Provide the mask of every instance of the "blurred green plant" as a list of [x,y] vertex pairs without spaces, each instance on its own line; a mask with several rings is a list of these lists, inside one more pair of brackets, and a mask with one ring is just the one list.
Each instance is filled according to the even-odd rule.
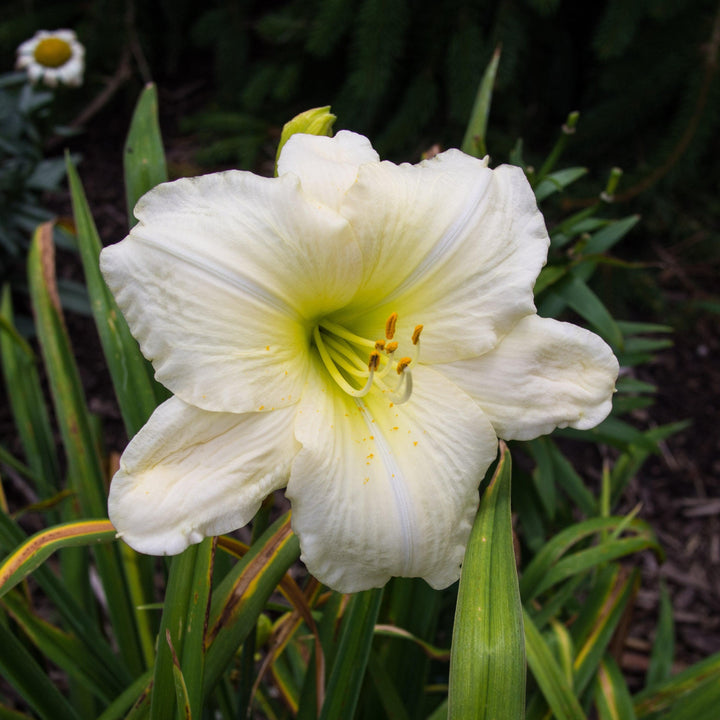
[[[71,719],[245,717],[347,719],[458,720],[493,717],[580,719],[585,717],[713,720],[720,697],[720,653],[672,676],[672,616],[665,600],[645,688],[632,694],[618,667],[639,580],[639,572],[621,561],[644,550],[663,555],[651,528],[634,515],[616,514],[624,488],[661,441],[679,425],[639,430],[622,418],[628,411],[651,403],[653,388],[633,377],[633,367],[648,360],[666,341],[663,327],[616,321],[589,284],[599,267],[626,267],[608,253],[637,223],[636,216],[611,221],[602,215],[619,176],[615,172],[595,205],[553,223],[551,255],[535,289],[542,314],[577,313],[612,345],[624,367],[613,414],[593,432],[562,431],[551,437],[511,445],[512,454],[530,461],[513,465],[505,447],[483,495],[459,585],[439,593],[417,579],[393,579],[385,588],[345,597],[289,570],[300,552],[286,515],[270,524],[268,502],[256,517],[249,547],[228,536],[205,541],[161,565],[118,544],[105,514],[106,466],[98,424],[89,412],[56,293],[51,225],[36,230],[27,263],[40,347],[66,459],[61,464],[40,389],[39,361],[15,329],[10,293],[5,289],[0,315],[2,366],[25,461],[0,445],[0,463],[37,493],[39,502],[11,513],[0,492],[0,549],[6,556],[0,565],[0,670],[16,695],[0,703],[0,717],[31,717],[16,708],[20,696],[34,717]],[[127,433],[134,434],[163,396],[98,271],[100,242],[76,171],[68,164],[78,239],[98,330]],[[135,198],[164,178],[163,148],[157,127],[154,88],[149,86],[138,104],[125,156],[128,198]],[[541,203],[563,191],[583,174],[583,168],[556,168],[561,146],[530,176]],[[556,442],[557,435],[613,449],[604,463],[596,452],[600,485],[590,484]],[[15,517],[29,509],[46,513],[49,528],[29,538]],[[486,138],[486,114],[482,112],[472,134]],[[59,550],[59,577],[46,565],[47,557]],[[514,551],[511,497],[521,553]],[[492,83],[483,83],[481,105],[489,103]],[[59,688],[56,667],[66,679]],[[530,676],[525,687],[525,655]],[[513,161],[523,164],[519,147]]]
[[51,106],[55,94],[50,90],[33,88],[24,72],[0,74],[0,281],[7,281],[18,260],[24,261],[30,238],[38,224],[52,218],[54,214],[46,209],[42,198],[45,193],[59,191],[65,178],[65,163],[62,157],[46,158],[43,145],[49,134],[60,134],[64,129],[51,126]]

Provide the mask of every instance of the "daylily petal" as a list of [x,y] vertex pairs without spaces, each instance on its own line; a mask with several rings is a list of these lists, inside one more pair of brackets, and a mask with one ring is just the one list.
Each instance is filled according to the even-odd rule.
[[298,448],[291,429],[296,409],[289,408],[263,413],[234,414],[206,412],[193,407],[176,398],[171,398],[159,407],[123,453],[120,469],[113,478],[108,505],[110,519],[124,541],[139,551],[152,554],[175,554],[206,537],[231,531],[247,524],[253,517],[266,496],[286,483],[292,459]]
[[392,312],[397,312],[411,327],[423,323],[423,363],[448,362],[485,353],[522,317],[535,311],[532,288],[546,257],[549,238],[532,191],[521,169],[504,165],[491,171],[484,162],[450,150],[418,166],[383,163],[361,165],[356,183],[349,190],[340,211],[350,221],[364,255],[364,283],[343,314],[343,319],[356,316],[355,333],[369,334]]
[[364,163],[379,163],[379,157],[367,138],[352,132],[340,131],[333,138],[303,134],[296,134],[291,137],[283,148],[278,163],[278,175],[292,173],[300,178],[304,191],[321,202],[335,209],[339,207],[344,195],[357,178],[358,166]]
[[436,588],[445,587],[457,579],[473,517],[477,507],[479,483],[496,453],[496,438],[491,425],[471,399],[441,375],[428,368],[418,367],[414,372],[414,391],[408,403],[394,407],[380,391],[358,401],[339,391],[319,373],[312,373],[298,410],[295,433],[303,447],[294,461],[287,492],[293,507],[293,527],[300,540],[303,561],[317,579],[344,593],[382,585],[392,576],[421,576]]
[[241,412],[283,406],[295,401],[304,382],[311,320],[344,304],[357,287],[361,271],[361,257],[345,220],[327,208],[309,200],[301,190],[297,178],[260,178],[249,173],[232,171],[160,185],[142,198],[135,209],[139,222],[124,241],[103,251],[100,267],[146,357],[153,362],[157,379],[185,401],[207,410]]
[[611,411],[611,399],[618,373],[618,363],[609,346],[595,334],[574,325],[533,315],[522,319],[494,350],[481,357],[436,367],[476,400],[492,423],[499,437],[507,439],[528,440],[550,432],[556,427],[591,428],[601,422]]

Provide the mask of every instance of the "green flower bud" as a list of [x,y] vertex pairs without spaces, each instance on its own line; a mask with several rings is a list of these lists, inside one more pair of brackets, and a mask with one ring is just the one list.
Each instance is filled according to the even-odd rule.
[[337,117],[330,112],[330,105],[317,108],[311,109],[299,114],[284,125],[277,151],[276,159],[276,163],[285,144],[291,136],[297,133],[316,135],[332,136],[332,128]]

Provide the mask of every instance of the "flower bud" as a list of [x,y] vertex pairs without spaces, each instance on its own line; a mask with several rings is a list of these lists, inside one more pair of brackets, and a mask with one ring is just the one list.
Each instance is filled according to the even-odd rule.
[[299,133],[315,135],[332,136],[332,128],[337,117],[330,112],[330,106],[322,106],[324,107],[314,108],[300,113],[284,125],[277,151],[277,158],[279,158],[281,151],[288,140],[294,134]]

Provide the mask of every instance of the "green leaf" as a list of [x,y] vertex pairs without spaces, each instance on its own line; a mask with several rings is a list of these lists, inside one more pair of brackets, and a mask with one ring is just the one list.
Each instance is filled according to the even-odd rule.
[[320,715],[320,720],[342,720],[353,717],[358,700],[370,652],[374,629],[379,611],[383,593],[383,589],[374,589],[354,594],[350,599],[341,626],[339,644],[328,682],[327,691]]
[[[707,658],[698,662],[674,676],[659,686],[648,688],[634,696],[635,714],[640,718],[652,717],[656,713],[664,712],[675,705],[683,707],[685,699],[692,696],[698,690],[702,696],[708,684],[720,687],[720,653],[716,653]],[[675,714],[669,714],[664,717],[670,717],[675,720]],[[717,713],[717,703],[716,701],[714,709]]]
[[19,640],[11,633],[5,622],[0,617],[0,673],[25,700],[43,720],[80,720],[67,700],[60,692]]
[[675,720],[688,708],[699,714],[684,716],[691,720],[713,720],[712,711],[716,713],[720,700],[712,696],[720,690],[720,653],[717,653],[679,673],[661,685],[642,691],[633,697],[637,719],[654,718],[657,713],[667,713],[663,716]]
[[561,191],[587,173],[587,169],[583,167],[573,167],[560,170],[550,174],[545,177],[538,183],[534,189],[537,201],[540,202],[555,193]]
[[553,521],[557,504],[557,497],[555,480],[549,446],[553,442],[543,437],[529,442],[528,447],[536,463],[532,476],[536,492],[541,502],[545,514],[548,520]]
[[99,259],[102,246],[78,173],[68,158],[67,170],[82,262],[93,314],[127,433],[131,438],[140,430],[156,407],[156,393],[149,369],[130,330],[100,272]]
[[379,657],[377,651],[371,651],[368,666],[369,673],[382,704],[386,717],[396,720],[411,720],[408,713],[398,690],[393,684],[389,670]]
[[674,634],[673,607],[667,588],[663,580],[661,585],[659,609],[659,616],[656,634],[651,654],[646,680],[646,687],[651,688],[664,682],[671,677],[675,643]]
[[493,478],[483,494],[467,548],[460,579],[451,653],[449,691],[449,720],[502,718],[508,720],[524,718],[526,673],[522,615],[513,542],[510,503],[511,463],[508,449],[502,445],[500,460]]
[[[35,316],[37,333],[45,363],[57,420],[68,461],[68,474],[84,517],[103,517],[106,511],[105,479],[92,428],[92,424],[61,312],[55,286],[54,249],[52,242],[52,224],[46,223],[38,228],[33,238],[28,256],[28,273],[31,299]],[[109,613],[123,656],[131,671],[137,674],[145,668],[136,628],[134,614],[128,595],[118,547],[105,545],[94,548],[98,569],[107,599]]]
[[[406,712],[412,717],[417,717],[424,706],[425,695],[424,689],[427,684],[431,658],[449,661],[449,649],[436,648],[429,642],[436,638],[438,622],[444,595],[435,591],[423,580],[416,578],[393,578],[385,588],[383,604],[383,620],[389,624],[376,625],[375,636],[386,635],[396,638],[390,642],[377,642],[379,659],[386,669],[388,680],[399,694]],[[384,712],[372,694],[368,693],[371,697],[363,697],[363,711],[366,717],[374,717]]]
[[[332,590],[324,607],[318,630],[323,651],[325,667],[331,667],[336,654],[338,641],[336,636],[336,632],[345,596]],[[313,651],[301,693],[298,712],[296,720],[316,720],[318,715],[317,710],[318,680],[317,675],[320,671],[323,688],[325,678],[322,667],[318,670],[317,665],[315,647]]]
[[116,531],[108,520],[88,520],[62,524],[36,533],[5,559],[0,566],[0,597],[18,584],[43,563],[52,553],[61,548],[82,546],[113,541],[116,537]]
[[599,720],[635,720],[636,717],[631,697],[624,678],[614,659],[610,655],[606,655],[599,667],[596,684],[595,695],[595,702],[599,715]]
[[[105,668],[108,673],[114,677],[121,686],[129,683],[131,679],[127,670],[95,625],[94,619],[84,612],[62,580],[46,565],[40,565],[34,572],[33,577],[47,597],[58,611],[66,626],[74,632],[83,642],[85,647],[91,651],[97,663]],[[5,513],[0,513],[0,547],[14,554],[14,548],[18,546],[25,547],[28,540],[22,530]],[[3,568],[11,561],[9,557],[4,560]]]
[[289,567],[299,556],[299,544],[297,538],[291,531],[289,518],[286,514],[269,527],[257,542],[253,544],[243,558],[214,590],[205,641],[206,653],[204,687],[206,696],[213,688],[248,634],[254,627],[268,599]]
[[494,85],[500,59],[501,49],[497,47],[486,69],[479,85],[472,112],[461,147],[462,151],[475,157],[483,157],[487,154],[486,139],[487,127]]
[[583,606],[580,614],[572,628],[572,634],[577,650],[574,666],[574,687],[577,694],[582,694],[596,673],[600,663],[616,630],[622,619],[629,610],[639,587],[640,578],[639,571],[635,570],[628,573],[618,565],[609,565],[600,575],[590,596]]
[[[16,330],[13,323],[13,310],[10,289],[7,285],[3,290],[0,316],[4,324],[0,333],[0,357],[10,405],[28,466],[36,480],[36,488],[41,498],[49,498],[57,493],[61,486],[60,465],[57,456],[57,450],[42,389],[35,355]],[[51,514],[51,520],[57,520],[56,514]]]
[[133,210],[140,197],[157,185],[167,180],[167,168],[158,119],[157,89],[151,82],[143,90],[136,105],[124,149],[124,169],[129,228],[135,224]]
[[[520,590],[524,603],[528,603],[554,584],[575,574],[584,572],[599,564],[624,555],[644,549],[651,548],[658,552],[662,552],[650,525],[640,520],[623,517],[600,518],[591,519],[572,525],[559,533],[547,543],[526,568],[520,581]],[[611,539],[600,545],[578,551],[568,556],[565,556],[574,545],[596,534],[620,530],[633,533],[634,537],[619,539]]]
[[552,440],[548,439],[549,450],[555,479],[557,483],[568,496],[586,516],[591,517],[597,514],[597,502],[593,494],[588,490],[586,485],[565,456],[559,449]]
[[187,610],[185,617],[185,635],[181,658],[181,671],[184,678],[187,701],[191,717],[202,718],[205,650],[204,646],[205,636],[205,623],[209,607],[214,551],[214,539],[207,538],[198,545],[191,587],[191,594],[188,599]]
[[541,294],[544,290],[553,285],[563,278],[568,273],[568,268],[563,265],[553,265],[542,268],[534,286],[534,293],[536,297]]
[[181,554],[173,557],[166,590],[154,671],[150,713],[151,720],[162,720],[173,717],[175,710],[177,682],[175,667],[178,655],[182,656],[187,628],[186,621],[194,590],[193,584],[196,574],[196,563],[199,545],[191,545]]
[[604,253],[611,248],[629,232],[637,223],[640,219],[640,215],[633,215],[626,218],[612,222],[593,234],[583,249],[583,254],[587,255]]
[[610,344],[615,348],[622,348],[624,341],[623,336],[613,317],[594,292],[579,278],[571,272],[567,276],[557,283],[549,293],[558,295],[576,312],[595,328],[594,329]]
[[640,443],[631,443],[622,455],[618,457],[611,471],[611,504],[617,503],[625,488],[651,453],[657,452],[657,443],[688,427],[689,423],[685,421],[668,424],[651,429],[642,434]]
[[[557,720],[586,720],[582,710],[571,686],[548,645],[535,625],[533,620],[525,611],[524,616],[524,628],[528,666],[540,689],[544,698]],[[505,715],[497,715],[498,719]]]
[[92,652],[77,638],[58,629],[32,612],[26,600],[19,591],[5,593],[3,604],[9,613],[37,648],[44,658],[56,665],[106,705],[122,688],[115,675],[107,671],[105,667],[97,661]]
[[134,720],[147,717],[148,705],[141,702],[137,703],[138,711],[136,714],[129,710],[140,698],[147,697],[143,695],[152,679],[152,670],[148,670],[139,676],[119,694],[96,720],[130,720],[131,716]]
[[166,629],[166,639],[172,653],[173,660],[172,667],[178,712],[179,717],[188,720],[192,720],[193,714],[190,705],[190,700],[186,683],[179,661],[171,642],[170,631]]

